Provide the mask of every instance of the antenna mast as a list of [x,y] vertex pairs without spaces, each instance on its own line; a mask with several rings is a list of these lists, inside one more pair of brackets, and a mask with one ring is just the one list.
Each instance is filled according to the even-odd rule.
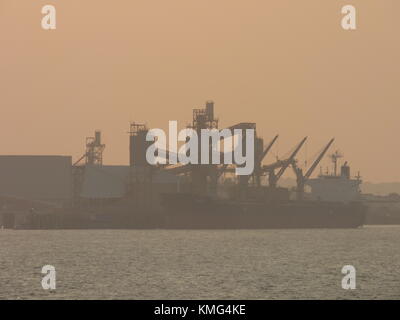
[[331,159],[334,165],[334,176],[337,176],[337,171],[338,159],[343,158],[343,154],[338,150],[337,149],[334,153],[329,156]]

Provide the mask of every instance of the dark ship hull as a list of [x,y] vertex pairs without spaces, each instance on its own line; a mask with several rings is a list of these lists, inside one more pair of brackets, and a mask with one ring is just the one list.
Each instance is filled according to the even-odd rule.
[[237,201],[219,200],[187,194],[164,194],[162,202],[165,210],[165,228],[170,229],[267,229],[290,228],[356,228],[364,225],[366,214],[366,207],[360,203],[355,202],[346,204],[337,202],[309,201],[292,201],[269,203],[253,201]]
[[348,203],[317,201],[276,201],[272,202],[254,201],[237,201],[216,199],[188,194],[180,194],[172,193],[162,195],[161,203],[163,210],[142,210],[131,203],[125,202],[112,206],[87,210],[81,209],[70,209],[54,214],[27,214],[24,224],[16,225],[15,220],[8,217],[2,217],[4,228],[33,229],[268,229],[291,228],[356,228],[362,226],[366,219],[366,206],[358,202]]

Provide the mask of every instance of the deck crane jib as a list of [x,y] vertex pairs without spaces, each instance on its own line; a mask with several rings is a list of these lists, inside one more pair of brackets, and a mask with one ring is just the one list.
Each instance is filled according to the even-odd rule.
[[332,138],[319,154],[313,163],[310,167],[305,174],[303,174],[303,170],[297,166],[296,161],[293,161],[291,164],[293,169],[296,176],[297,188],[296,190],[297,194],[297,198],[298,200],[302,200],[304,195],[304,189],[306,181],[310,178],[312,174],[329,149],[333,143],[334,142],[334,138]]
[[306,137],[301,140],[301,141],[295,148],[294,150],[287,159],[276,162],[280,164],[278,173],[275,173],[275,169],[274,167],[268,170],[268,176],[269,186],[275,188],[279,179],[280,179],[286,170],[294,160],[296,156],[304,144],[307,139],[307,137]]

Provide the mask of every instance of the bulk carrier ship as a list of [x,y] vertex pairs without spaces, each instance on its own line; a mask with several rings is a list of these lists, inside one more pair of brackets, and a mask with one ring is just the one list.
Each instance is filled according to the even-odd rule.
[[362,181],[358,178],[352,179],[347,175],[349,168],[346,164],[342,166],[340,175],[321,175],[315,179],[311,179],[306,183],[311,189],[311,193],[307,193],[306,199],[291,200],[289,190],[284,188],[254,187],[247,187],[246,199],[240,200],[234,195],[229,199],[220,199],[208,196],[201,196],[189,193],[173,194],[163,194],[162,202],[165,212],[165,227],[175,229],[257,229],[280,228],[357,228],[364,224],[366,216],[366,206],[357,200],[360,194],[359,187]]
[[[256,137],[255,150],[255,170],[251,176],[237,176],[237,183],[225,192],[225,198],[218,197],[218,187],[217,182],[220,176],[235,170],[226,165],[219,166],[213,165],[189,165],[171,169],[171,171],[188,174],[190,182],[190,192],[162,194],[161,203],[164,210],[164,227],[171,229],[256,229],[279,228],[357,228],[364,224],[366,216],[366,208],[360,201],[360,188],[361,180],[359,175],[352,180],[350,173],[350,167],[345,162],[341,167],[340,174],[337,173],[338,161],[342,156],[338,151],[330,155],[334,166],[333,173],[320,174],[318,178],[310,179],[312,174],[333,143],[334,138],[324,147],[315,160],[305,173],[298,166],[296,156],[306,141],[307,137],[302,140],[287,158],[268,165],[262,165],[263,160],[279,137],[275,137],[264,149],[263,139]],[[218,128],[218,120],[214,118],[214,106],[212,101],[206,103],[206,109],[194,109],[193,114],[193,122],[191,127],[199,133],[204,128]],[[294,189],[295,199],[291,199],[290,190],[277,187],[278,180],[288,168],[292,168],[297,179],[297,185]],[[240,123],[228,129],[256,129],[255,123]],[[262,180],[269,180],[266,186],[262,184]],[[310,193],[304,192],[307,187],[311,189]]]
[[[235,185],[228,187],[224,198],[218,197],[215,191],[219,188],[216,184],[221,175],[235,170],[225,165],[219,167],[211,165],[191,165],[181,168],[171,169],[189,173],[191,183],[190,192],[163,194],[161,202],[164,208],[165,220],[165,227],[173,229],[258,229],[281,228],[357,228],[364,224],[366,216],[366,206],[360,202],[360,186],[362,182],[359,175],[353,179],[350,175],[350,167],[345,162],[340,169],[340,175],[337,171],[338,159],[343,156],[337,151],[330,155],[334,168],[332,173],[321,174],[315,179],[310,178],[313,173],[333,143],[333,139],[324,147],[315,160],[305,173],[298,166],[296,156],[306,141],[307,137],[302,140],[287,158],[268,165],[262,165],[263,160],[279,137],[275,137],[264,149],[263,140],[256,137],[255,160],[255,169],[252,176],[239,176]],[[208,102],[205,109],[195,109],[193,113],[193,122],[192,127],[199,131],[204,128],[217,127],[217,121],[214,117],[213,102]],[[295,199],[291,198],[290,189],[277,187],[278,180],[289,167],[296,174],[297,186],[293,188]],[[228,129],[237,128],[244,129],[256,127],[254,123],[241,123]],[[268,180],[267,185],[263,185],[262,180]],[[306,188],[310,188],[312,192],[305,193]]]

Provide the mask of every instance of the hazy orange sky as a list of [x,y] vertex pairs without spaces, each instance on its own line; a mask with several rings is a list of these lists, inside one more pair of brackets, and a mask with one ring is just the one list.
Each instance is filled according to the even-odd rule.
[[[280,142],[267,160],[271,161],[276,153],[283,154],[307,134],[311,138],[299,157],[311,156],[333,137],[337,138],[334,146],[340,149],[349,161],[355,174],[359,169],[365,181],[400,181],[400,152],[398,145],[400,108],[400,18],[400,0],[273,0],[166,0],[145,1],[125,0],[0,0],[0,154],[65,154],[77,159],[84,151],[84,138],[93,134],[94,129],[101,129],[107,146],[104,154],[105,164],[128,164],[128,135],[129,121],[145,122],[151,127],[167,128],[168,120],[178,120],[183,127],[191,120],[191,108],[202,106],[207,99],[214,100],[221,127],[244,121],[257,122],[258,132],[267,140],[280,133]],[[358,11],[358,31],[345,31],[340,27],[341,7],[346,4],[355,5]],[[57,9],[57,31],[41,30],[41,7],[46,4],[54,4]]]

